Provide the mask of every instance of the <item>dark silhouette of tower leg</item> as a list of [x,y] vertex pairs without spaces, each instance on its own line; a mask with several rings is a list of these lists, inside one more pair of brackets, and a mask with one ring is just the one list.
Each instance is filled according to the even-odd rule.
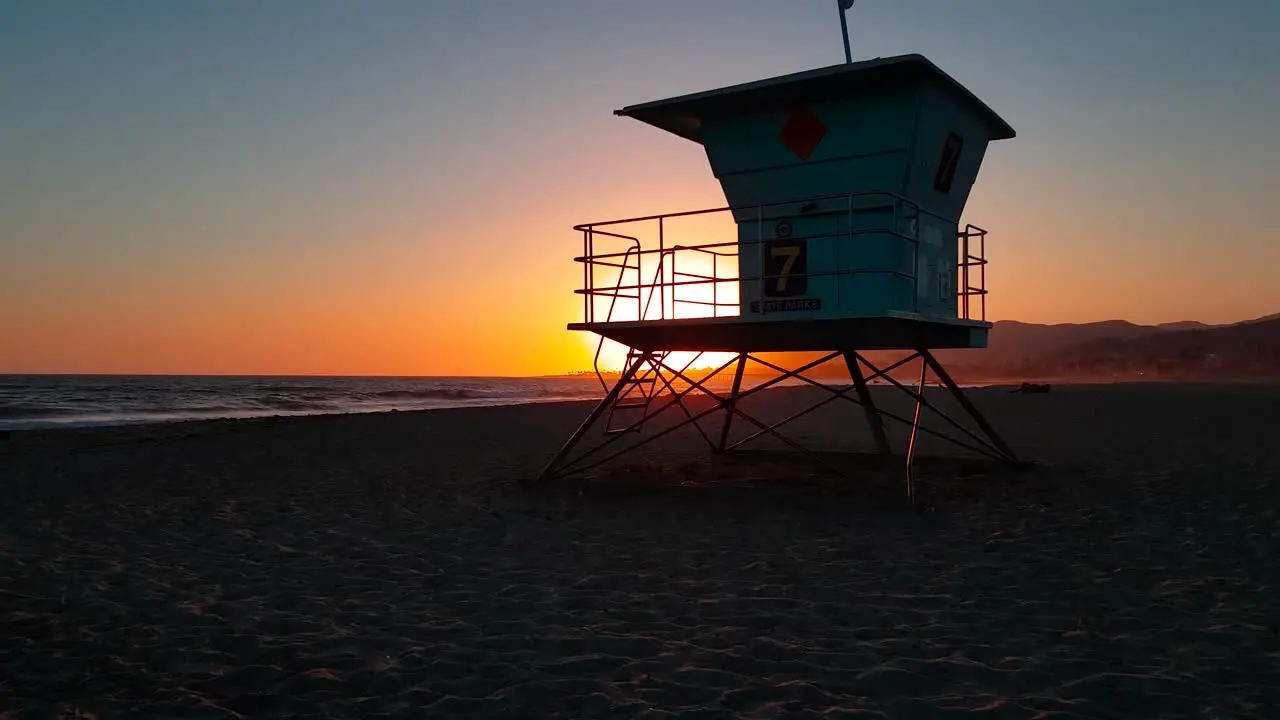
[[[624,370],[618,380],[607,394],[595,407],[591,413],[548,464],[537,478],[539,481],[554,473],[566,457],[588,431],[611,406],[615,403],[625,387],[638,371],[640,367],[652,357],[650,353],[639,353]],[[522,479],[520,484],[527,487],[530,481]]]
[[914,489],[913,464],[918,434],[920,427],[921,410],[924,405],[924,391],[927,381],[928,363],[921,357],[919,382],[917,388],[910,435],[906,457],[905,468],[906,491],[909,499],[914,503],[915,497]]
[[1017,456],[994,428],[986,419],[972,402],[958,386],[942,366],[928,350],[921,350],[920,354],[924,361],[933,371],[982,430],[987,437],[1006,458],[1013,462],[1017,463]]
[[884,459],[887,469],[892,462],[892,451],[881,415],[878,413],[870,392],[867,380],[863,373],[856,353],[845,351],[843,356],[860,402],[862,406],[878,450]]
[[719,442],[716,451],[723,453],[726,449],[737,401],[740,393],[742,381],[748,356],[745,352],[738,356],[734,378],[726,407],[726,413]]

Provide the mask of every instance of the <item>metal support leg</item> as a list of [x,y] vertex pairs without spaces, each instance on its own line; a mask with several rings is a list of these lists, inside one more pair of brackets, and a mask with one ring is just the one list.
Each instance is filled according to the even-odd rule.
[[[996,460],[1007,460],[1000,449],[958,422],[925,398],[922,393],[911,389],[887,374],[888,370],[879,370],[864,357],[861,361],[895,387],[930,410],[956,430],[978,443],[979,447],[922,426],[917,429],[921,431]],[[883,410],[877,410],[881,415],[901,422],[909,426],[913,423]],[[915,352],[906,359],[911,360],[921,356],[921,352]]]
[[736,405],[740,391],[748,354],[743,353],[739,355],[731,390],[726,406],[726,413],[718,446],[714,449],[718,453],[723,453],[726,448]]
[[878,450],[888,466],[892,458],[892,451],[883,422],[881,415],[877,410],[870,393],[867,381],[860,367],[858,354],[853,352],[844,352],[843,356],[862,408],[869,424]]
[[[637,356],[633,363],[625,368],[618,381],[550,462],[533,482],[541,482],[553,474],[560,464],[593,425],[617,400],[623,389],[635,375],[640,367],[652,358],[652,354],[646,351]],[[522,478],[521,487],[528,487],[532,482]]]
[[914,502],[912,466],[913,464],[917,435],[920,425],[921,410],[924,403],[923,394],[926,384],[929,365],[922,355],[921,364],[921,372],[917,392],[911,431],[906,458],[906,486],[908,499]]
[[1012,463],[1018,463],[1016,455],[994,428],[985,418],[971,401],[956,384],[942,366],[926,349],[920,352],[925,362],[933,371],[966,411],[971,415],[975,422],[1000,452],[1004,455],[1004,459]]

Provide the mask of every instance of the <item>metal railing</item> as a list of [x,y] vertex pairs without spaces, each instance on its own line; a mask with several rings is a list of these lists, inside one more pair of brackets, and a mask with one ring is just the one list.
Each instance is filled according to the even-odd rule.
[[[611,321],[617,300],[620,294],[618,290],[621,286],[625,272],[634,268],[637,274],[637,285],[641,284],[640,267],[637,256],[637,264],[633,267],[627,262],[633,255],[640,253],[641,245],[638,239],[633,238],[634,244],[625,251],[621,264],[611,264],[619,268],[617,281],[615,285],[615,293],[611,296],[609,309],[606,322]],[[608,388],[604,381],[599,364],[604,345],[602,338],[596,349],[593,359],[593,368],[603,387],[607,393]],[[639,290],[634,297],[638,300],[639,296]]]
[[[654,277],[659,279],[658,287],[660,300],[660,309],[665,300],[664,285],[666,285],[664,272],[666,263],[669,258],[673,290],[671,299],[673,316],[677,314],[675,308],[680,305],[689,305],[711,307],[712,317],[721,317],[720,308],[731,308],[735,310],[739,309],[739,301],[721,302],[719,295],[719,285],[726,283],[736,283],[736,278],[724,278],[719,275],[719,264],[720,258],[738,259],[738,252],[718,252],[706,246],[687,246],[677,245],[660,253],[658,266]],[[710,275],[678,271],[676,264],[676,260],[680,253],[685,251],[703,255],[711,258],[712,265]],[[684,278],[689,282],[683,284],[711,284],[711,300],[682,299],[675,296],[674,285],[680,282],[678,278]],[[647,303],[640,316],[641,320],[647,316],[650,303]],[[734,316],[737,312],[726,312],[724,316]],[[650,289],[649,300],[654,296]]]
[[[985,241],[988,231],[971,224],[966,224],[964,230],[958,233],[961,248],[960,279],[960,292],[958,306],[958,314],[961,319],[986,321],[986,298],[987,294],[985,269],[989,261],[985,257]],[[979,311],[977,319],[972,315],[970,298],[976,296],[979,300]],[[971,267],[977,267],[977,286],[971,283]],[[972,254],[972,247],[975,240],[977,245],[977,255]]]
[[[920,217],[929,216],[953,226],[956,221],[928,211],[894,193],[872,192],[802,198],[746,207],[724,207],[581,224],[573,227],[583,235],[583,253],[573,260],[583,265],[583,285],[574,292],[583,296],[583,319],[586,324],[621,321],[657,321],[709,315],[681,315],[680,308],[702,308],[713,317],[731,317],[741,314],[739,291],[744,282],[758,282],[762,292],[766,282],[783,276],[765,273],[764,248],[776,238],[765,237],[764,223],[775,220],[846,215],[842,231],[789,236],[789,240],[836,238],[837,269],[791,274],[791,278],[845,275],[887,274],[911,280],[913,302],[918,302]],[[958,243],[957,314],[961,319],[985,319],[985,239],[988,231],[968,223],[955,237]],[[842,250],[865,235],[894,236],[910,246],[910,270],[894,267],[839,269]],[[729,214],[724,232],[731,239],[693,244],[669,244],[670,225],[677,220],[703,218],[717,214]],[[759,273],[744,276],[733,267],[732,274],[720,274],[730,259],[738,263],[754,250]],[[676,268],[678,258],[709,260],[710,272]],[[887,216],[887,223],[858,228],[855,219],[871,212]],[[597,242],[626,240],[627,249],[597,253]],[[615,318],[619,300],[635,301],[634,313]],[[755,239],[744,239],[738,227],[751,221],[756,225]],[[650,282],[646,282],[643,270],[646,256],[656,256]],[[710,287],[699,297],[679,296],[682,290]],[[609,298],[602,322],[596,307],[596,298]],[[801,210],[778,213],[770,211],[787,206],[799,206]],[[637,275],[634,283],[624,283],[624,275],[631,270]],[[978,318],[974,318],[972,297],[978,297]],[[604,283],[597,280],[598,269],[607,273]],[[722,290],[721,284],[732,288],[732,294]],[[613,231],[625,227],[631,235]]]

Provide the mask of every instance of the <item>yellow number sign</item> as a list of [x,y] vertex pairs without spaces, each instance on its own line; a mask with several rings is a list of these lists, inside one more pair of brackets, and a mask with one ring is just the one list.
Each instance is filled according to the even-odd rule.
[[804,294],[807,290],[807,274],[806,247],[803,240],[788,240],[775,240],[768,243],[765,261],[765,295],[772,297],[790,297]]
[[790,245],[786,246],[775,246],[771,248],[771,256],[775,258],[782,258],[782,265],[776,278],[775,289],[777,294],[785,294],[788,280],[801,251],[799,245]]

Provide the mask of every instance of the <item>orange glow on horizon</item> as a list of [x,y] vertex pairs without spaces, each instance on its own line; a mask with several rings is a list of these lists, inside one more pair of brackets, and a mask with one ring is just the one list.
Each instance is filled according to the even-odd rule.
[[[20,341],[0,343],[0,373],[411,375],[543,375],[592,369],[597,336],[567,331],[565,325],[582,320],[582,268],[571,259],[581,253],[582,236],[571,229],[576,222],[723,206],[723,194],[698,153],[679,145],[675,165],[613,175],[598,193],[583,187],[548,200],[512,200],[509,214],[483,214],[478,207],[444,219],[416,210],[415,198],[403,198],[375,224],[325,223],[327,217],[287,224],[251,254],[211,244],[193,249],[163,247],[144,257],[115,252],[105,245],[59,263],[17,260],[0,268],[0,337]],[[1034,168],[1010,168],[1007,158],[995,158],[976,186],[966,216],[989,230],[987,320],[1016,319],[1031,322],[1083,322],[1121,318],[1145,324],[1187,319],[1226,323],[1275,311],[1262,291],[1269,263],[1244,265],[1232,280],[1192,293],[1196,263],[1158,265],[1116,243],[1109,264],[1079,244],[1161,233],[1170,236],[1202,232],[1195,223],[1179,228],[1142,214],[1110,225],[1068,211],[1046,215],[1022,186]],[[675,219],[664,227],[666,246],[733,240],[733,226],[727,215]],[[709,314],[709,307],[673,301],[664,296],[667,316],[690,317]],[[708,258],[689,251],[676,259],[678,270],[709,275]],[[645,149],[617,148],[616,166],[645,166]],[[677,299],[712,301],[710,284],[681,286]],[[600,366],[620,369],[626,352],[606,342]],[[1243,233],[1246,213],[1221,217],[1223,234]],[[736,302],[732,283],[717,287],[714,300]],[[645,256],[643,274],[652,282],[654,256]],[[1115,305],[1119,286],[1131,288],[1124,305]],[[648,228],[642,240],[656,243],[656,228]],[[725,359],[705,358],[696,364],[718,366]],[[1213,243],[1201,243],[1197,252],[1213,252]],[[1149,268],[1135,277],[1132,267]]]

